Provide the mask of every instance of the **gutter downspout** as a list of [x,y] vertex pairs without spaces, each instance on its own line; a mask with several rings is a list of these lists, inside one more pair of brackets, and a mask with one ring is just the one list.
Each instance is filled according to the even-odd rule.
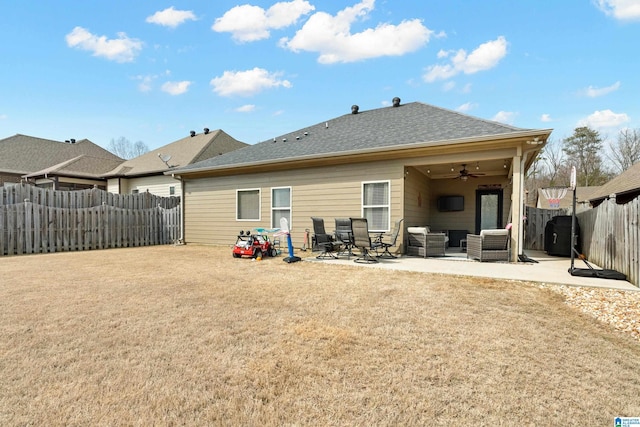
[[172,178],[177,179],[181,183],[180,200],[180,234],[179,243],[185,244],[184,236],[185,224],[185,219],[184,215],[185,209],[185,183],[181,176],[181,175],[176,176],[175,174],[171,174]]

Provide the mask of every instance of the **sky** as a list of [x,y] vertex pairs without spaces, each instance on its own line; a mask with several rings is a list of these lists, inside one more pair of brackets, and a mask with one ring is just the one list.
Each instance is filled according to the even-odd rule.
[[0,0],[0,139],[19,134],[61,141],[86,138],[103,147],[122,137],[155,149],[189,135],[190,130],[221,129],[240,141],[252,144],[350,113],[352,104],[364,111],[391,105],[394,96],[405,102],[421,102],[522,128],[553,129],[552,141],[569,137],[577,126],[590,126],[610,141],[624,128],[640,128],[640,0],[448,0],[295,0],[278,2],[257,0],[124,1],[120,0]]

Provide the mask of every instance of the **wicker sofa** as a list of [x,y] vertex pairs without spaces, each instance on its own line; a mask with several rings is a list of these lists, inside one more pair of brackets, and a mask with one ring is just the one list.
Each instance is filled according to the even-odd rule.
[[431,256],[445,256],[445,250],[448,239],[445,233],[432,233],[427,225],[422,227],[407,227],[407,255],[420,256],[425,258]]

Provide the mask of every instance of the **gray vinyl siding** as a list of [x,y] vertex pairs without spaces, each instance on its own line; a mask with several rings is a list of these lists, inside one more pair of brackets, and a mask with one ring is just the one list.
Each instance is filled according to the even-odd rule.
[[404,228],[415,226],[420,226],[429,225],[431,211],[430,207],[431,193],[431,180],[416,169],[412,167],[406,167],[408,173],[404,182],[405,188],[405,215]]
[[[312,230],[311,216],[318,216],[325,219],[325,229],[331,233],[335,227],[335,218],[344,217],[358,217],[362,216],[361,194],[363,181],[391,181],[391,226],[402,216],[404,196],[403,189],[403,166],[401,161],[389,161],[314,168],[280,172],[185,180],[185,243],[232,245],[240,230],[250,230],[256,227],[270,228],[271,202],[271,187],[291,187],[291,233],[294,246],[298,248],[303,245],[305,229]],[[260,188],[261,216],[259,221],[236,221],[236,189]]]

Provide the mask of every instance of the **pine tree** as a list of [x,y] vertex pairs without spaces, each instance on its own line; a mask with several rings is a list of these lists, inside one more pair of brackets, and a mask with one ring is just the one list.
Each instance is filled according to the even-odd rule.
[[569,165],[575,165],[577,174],[577,186],[591,186],[603,184],[608,178],[607,174],[603,171],[601,154],[602,150],[602,140],[598,131],[585,127],[579,127],[574,130],[573,135],[563,140],[563,151],[567,158]]

